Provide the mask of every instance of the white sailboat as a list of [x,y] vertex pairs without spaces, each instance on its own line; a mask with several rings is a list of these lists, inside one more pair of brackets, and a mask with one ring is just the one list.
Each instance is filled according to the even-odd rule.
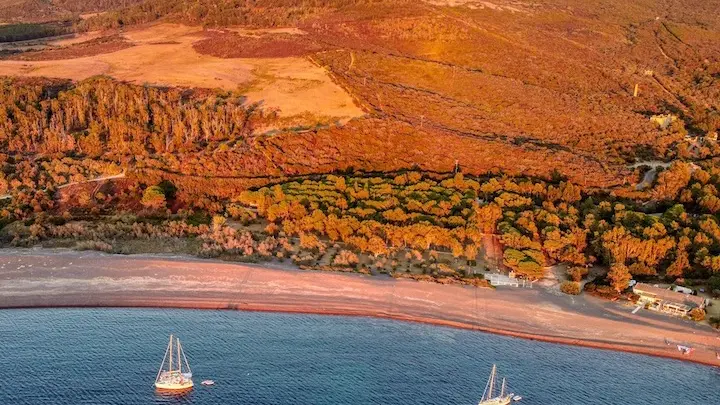
[[500,390],[498,395],[494,395],[497,393],[497,374],[496,365],[493,365],[490,377],[487,383],[483,396],[478,404],[479,405],[507,405],[513,402],[513,400],[519,400],[520,397],[508,392],[505,378],[502,379]]
[[167,391],[184,391],[193,388],[192,373],[179,339],[170,334],[170,340],[163,359],[162,363],[155,380],[155,386],[158,390]]

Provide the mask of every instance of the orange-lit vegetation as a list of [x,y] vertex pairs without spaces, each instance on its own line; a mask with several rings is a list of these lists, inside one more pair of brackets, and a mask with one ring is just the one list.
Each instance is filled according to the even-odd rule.
[[42,22],[62,20],[69,20],[83,13],[97,12],[114,8],[131,6],[144,0],[56,0],[48,1],[26,0],[0,0],[0,21],[5,22]]
[[215,27],[238,25],[257,27],[287,26],[297,24],[311,17],[336,8],[357,4],[370,5],[388,0],[219,0],[203,0],[187,1],[165,0],[150,0],[115,12],[109,12],[80,22],[80,28],[90,30],[114,28],[130,25],[152,22],[160,19],[192,25],[203,25]]
[[[160,21],[203,26],[182,39],[192,55],[218,67],[230,62],[219,58],[281,58],[286,73],[301,62],[330,75],[368,115],[340,125],[313,118],[324,125],[291,128],[267,106],[271,97],[287,98],[318,78],[314,76],[300,84],[272,75],[273,67],[253,64],[251,80],[232,81],[215,69],[213,82],[203,81],[203,86],[242,86],[235,91],[169,88],[128,84],[101,77],[77,82],[41,78],[5,79],[0,84],[0,206],[3,223],[23,219],[5,228],[16,244],[64,237],[91,241],[81,247],[117,251],[117,241],[151,234],[196,241],[191,253],[215,256],[286,258],[314,268],[368,270],[469,280],[486,266],[502,265],[527,278],[540,278],[548,264],[565,263],[570,281],[562,288],[574,295],[592,263],[608,267],[607,285],[591,283],[585,289],[609,297],[623,291],[630,278],[705,279],[720,272],[720,194],[720,147],[716,142],[720,124],[720,26],[716,1],[686,0],[671,6],[659,1],[625,4],[552,0],[529,4],[485,1],[480,7],[465,2],[365,0],[264,0],[134,1],[110,0],[81,6],[70,0],[57,4],[71,16],[84,11],[110,11],[75,23],[76,31],[110,29],[98,39],[64,48],[14,54],[12,58],[26,61],[73,58],[121,51],[130,44],[120,38],[146,35],[128,27]],[[268,75],[272,87],[257,104],[247,102],[257,81]],[[629,165],[649,160],[674,163],[666,169]],[[236,26],[286,29],[245,33]],[[120,172],[124,176],[110,182],[94,181]],[[122,220],[111,216],[122,212],[140,216]],[[667,126],[652,116],[670,116]],[[499,242],[503,252],[491,252]]]
[[[407,273],[420,272],[439,277],[457,275],[471,276],[485,267],[502,264],[520,276],[531,279],[542,278],[546,266],[559,263],[569,265],[568,275],[576,282],[565,287],[570,294],[587,273],[585,266],[595,263],[609,266],[608,281],[614,291],[623,292],[631,278],[706,279],[720,272],[720,224],[703,202],[717,196],[720,174],[715,168],[691,170],[689,165],[676,164],[667,171],[673,174],[661,177],[655,189],[666,189],[670,178],[683,178],[681,185],[657,201],[656,215],[641,211],[631,202],[600,194],[588,195],[570,182],[550,183],[525,178],[448,176],[416,172],[403,172],[390,177],[333,175],[294,181],[240,193],[236,198],[222,201],[214,207],[216,218],[199,221],[210,225],[197,227],[197,213],[172,206],[176,203],[175,185],[166,182],[122,190],[125,195],[89,196],[98,203],[80,206],[57,217],[36,217],[31,228],[9,227],[8,234],[16,245],[48,238],[92,239],[113,245],[113,240],[147,236],[197,238],[203,242],[193,253],[216,256],[234,255],[248,258],[292,258],[296,263],[311,266],[348,266],[356,268],[407,269]],[[147,229],[148,220],[107,218],[96,224],[78,225],[72,218],[107,199],[140,200],[146,216],[167,219]],[[495,257],[487,244],[496,237],[504,248],[503,258]],[[119,192],[112,188],[96,189],[96,194]],[[243,225],[239,227],[226,224],[226,216]],[[592,285],[593,291],[604,288]]]
[[280,34],[264,34],[257,36],[240,35],[234,32],[207,32],[208,38],[192,44],[197,53],[225,58],[280,58],[306,55],[323,50],[323,47],[302,35]]
[[6,152],[57,153],[78,152],[90,157],[98,157],[108,150],[117,155],[138,155],[182,151],[196,151],[212,143],[217,146],[220,142],[233,143],[252,134],[254,125],[263,124],[264,116],[257,106],[245,104],[242,98],[229,93],[205,93],[179,89],[164,89],[129,85],[102,78],[85,81],[77,86],[70,83],[44,80],[3,80],[0,84],[0,102],[5,106],[0,113],[0,144]]

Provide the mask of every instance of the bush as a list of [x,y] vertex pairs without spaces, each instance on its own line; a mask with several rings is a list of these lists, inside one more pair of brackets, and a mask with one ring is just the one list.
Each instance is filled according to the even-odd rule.
[[581,290],[580,288],[580,284],[576,282],[569,281],[565,281],[560,285],[560,289],[563,293],[571,295],[579,295]]
[[79,251],[88,250],[94,250],[103,252],[108,253],[113,253],[113,247],[112,245],[102,241],[95,241],[89,240],[91,241],[83,241],[77,242],[74,248],[76,250],[81,250]]
[[358,256],[354,253],[347,250],[340,250],[333,260],[333,265],[341,266],[352,267],[356,266],[359,262]]
[[595,296],[611,300],[617,299],[621,296],[614,288],[606,284],[608,280],[602,279],[596,280],[586,283],[584,288],[586,292],[594,296]]
[[572,281],[576,282],[580,282],[588,273],[588,269],[584,267],[570,267],[567,271],[568,276]]
[[689,313],[689,315],[693,320],[698,322],[704,320],[706,316],[706,314],[704,310],[700,308],[693,308]]
[[158,186],[151,186],[146,189],[143,194],[141,201],[142,205],[147,208],[156,209],[164,208],[166,204],[166,200],[164,192],[162,188]]

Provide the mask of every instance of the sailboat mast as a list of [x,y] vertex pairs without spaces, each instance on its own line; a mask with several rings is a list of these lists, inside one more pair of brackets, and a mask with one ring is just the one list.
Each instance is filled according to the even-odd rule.
[[164,355],[163,359],[161,363],[161,366],[156,377],[156,382],[157,382],[163,370],[168,354],[170,348],[170,344],[169,344]]
[[179,372],[182,373],[182,363],[181,358],[182,350],[180,344],[179,338],[176,339],[178,350],[178,354],[177,356],[178,360],[178,364]]
[[170,335],[170,349],[169,368],[168,372],[172,372],[173,368],[173,337],[174,336]]
[[503,398],[505,396],[506,386],[506,380],[504,377],[502,380],[502,384],[500,397]]
[[489,385],[488,399],[494,398],[493,397],[493,392],[495,384],[496,365],[493,365],[493,367],[491,373]]
[[182,350],[182,348],[179,341],[178,340],[178,344],[180,348],[180,352],[182,355],[182,360],[183,360],[187,370],[186,372],[188,373],[192,373],[192,371],[190,367],[186,356],[184,350]]

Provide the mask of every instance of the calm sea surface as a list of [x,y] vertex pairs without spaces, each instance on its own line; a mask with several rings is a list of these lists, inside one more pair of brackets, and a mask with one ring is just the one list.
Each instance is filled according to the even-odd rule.
[[[90,404],[291,404],[295,405],[366,404],[476,404],[483,391],[492,363],[497,363],[500,371],[508,376],[511,388],[525,397],[521,404],[572,405],[607,404],[697,404],[720,405],[720,372],[714,368],[649,357],[521,340],[455,329],[374,319],[218,311],[143,309],[42,309],[34,310],[0,310],[0,405],[51,404],[63,405]],[[196,388],[184,397],[158,397],[152,385],[171,332],[180,336],[195,376]],[[205,387],[198,384],[203,379],[215,379],[217,386]]]

